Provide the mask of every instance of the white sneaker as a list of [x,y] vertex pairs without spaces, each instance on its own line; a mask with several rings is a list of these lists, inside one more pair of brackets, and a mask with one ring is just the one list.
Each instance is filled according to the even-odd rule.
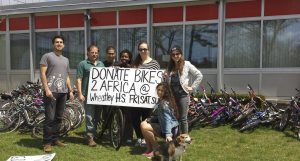
[[137,143],[136,141],[135,146],[141,146],[142,140],[141,138],[137,138]]
[[141,139],[141,143],[140,146],[142,147],[146,147],[146,143],[145,139]]

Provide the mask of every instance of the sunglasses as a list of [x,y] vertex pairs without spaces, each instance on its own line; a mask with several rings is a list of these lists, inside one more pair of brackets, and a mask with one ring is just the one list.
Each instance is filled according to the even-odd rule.
[[138,50],[138,51],[143,52],[145,52],[149,50],[146,48],[141,48],[139,49]]

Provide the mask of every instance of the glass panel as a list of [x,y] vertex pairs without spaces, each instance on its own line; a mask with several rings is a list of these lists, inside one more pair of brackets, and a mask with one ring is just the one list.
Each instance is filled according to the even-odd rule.
[[38,69],[39,69],[40,65],[39,65],[41,57],[46,53],[52,52],[53,50],[52,38],[56,35],[57,35],[57,32],[38,32],[40,33],[36,33],[36,49],[35,66],[36,64],[35,68]]
[[23,33],[21,34],[11,34],[10,37],[10,44],[11,62],[11,69],[30,69],[30,53],[29,38],[29,34],[27,33]]
[[4,33],[3,35],[0,35],[0,70],[5,70],[6,68],[6,41]]
[[142,41],[147,41],[147,29],[145,28],[125,28],[119,30],[119,52],[123,51],[121,50],[127,49],[132,52],[133,56],[133,58],[134,60],[137,54],[138,54],[137,49],[138,51],[137,47],[138,43],[139,43]]
[[260,22],[238,22],[226,23],[225,30],[226,28],[225,35],[225,41],[224,60],[224,64],[225,68],[259,68],[260,64]]
[[191,61],[192,64],[199,68],[216,68],[217,66],[218,43],[218,28],[217,24],[209,24],[205,25],[192,25],[186,26],[186,30],[185,51],[185,59]]
[[97,45],[100,49],[100,60],[103,61],[105,60],[106,51],[105,51],[108,46],[111,46],[116,47],[117,41],[117,34],[116,29],[103,29],[99,30],[92,30],[91,34],[92,44],[93,44]]
[[263,42],[264,46],[263,51],[263,67],[300,67],[300,55],[299,57],[300,49],[300,19],[290,19],[288,20],[276,20],[264,21],[264,33]]
[[85,43],[84,38],[84,31],[64,31],[60,33],[64,36],[65,40],[64,41],[65,46],[64,50],[63,55],[69,59],[70,67],[72,69],[76,69],[79,62],[85,59],[85,55],[86,51],[84,48]]
[[178,45],[182,47],[183,42],[182,37],[183,39],[183,30],[182,26],[165,26],[161,27],[154,27],[154,38],[153,36],[154,42],[154,48],[153,50],[155,58],[159,63],[161,67],[162,68],[166,68],[167,65],[169,60],[169,55],[168,51],[170,51],[171,47],[175,45]]

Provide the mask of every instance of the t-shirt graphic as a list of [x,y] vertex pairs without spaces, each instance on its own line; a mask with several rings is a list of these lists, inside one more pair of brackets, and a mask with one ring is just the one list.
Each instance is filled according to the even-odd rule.
[[56,74],[56,73],[50,77],[48,83],[49,88],[53,90],[54,91],[60,92],[65,91],[66,87],[66,83],[65,79],[63,79],[61,74]]

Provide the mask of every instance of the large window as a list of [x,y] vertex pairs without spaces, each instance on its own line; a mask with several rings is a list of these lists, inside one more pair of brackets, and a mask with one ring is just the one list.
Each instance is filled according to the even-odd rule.
[[215,68],[217,67],[217,63],[218,41],[218,28],[217,24],[213,24],[209,25],[190,25],[186,26],[185,49],[185,59],[191,61],[192,64],[199,68]]
[[35,66],[36,64],[35,68],[38,69],[40,66],[40,61],[41,57],[46,53],[54,51],[53,50],[52,38],[56,35],[57,35],[57,32],[39,32],[37,33],[36,34],[36,47]]
[[290,19],[288,20],[276,20],[264,21],[263,53],[263,66],[268,68],[273,67],[300,67],[300,19]]
[[178,45],[182,47],[183,42],[182,37],[183,39],[183,30],[182,26],[164,26],[162,27],[154,27],[154,38],[153,36],[154,42],[154,47],[153,51],[155,56],[155,58],[159,63],[161,66],[161,68],[166,68],[167,65],[169,60],[169,52],[173,45]]
[[92,44],[93,44],[97,45],[100,49],[100,60],[103,61],[105,60],[106,51],[105,51],[108,46],[111,46],[116,47],[117,42],[117,38],[116,29],[101,29],[99,30],[92,30],[91,35],[92,40]]
[[137,54],[137,47],[138,43],[142,41],[146,41],[147,39],[147,32],[146,28],[125,28],[119,30],[119,52],[125,49],[127,49],[132,52],[133,56],[133,58],[134,60]]
[[224,60],[224,64],[225,68],[259,68],[260,66],[260,22],[254,21],[256,22],[238,22],[226,23],[225,30],[226,28],[225,35],[225,43]]
[[84,48],[84,31],[64,31],[60,33],[63,35],[65,39],[64,42],[65,47],[64,50],[63,55],[69,59],[70,67],[70,68],[75,69],[76,69],[79,62],[85,59],[86,51]]
[[10,45],[11,63],[11,69],[14,70],[19,70],[30,69],[30,53],[29,38],[29,34],[27,33],[19,33],[17,34],[11,34],[10,37]]
[[0,34],[0,70],[5,70],[6,68],[6,45],[5,34]]

